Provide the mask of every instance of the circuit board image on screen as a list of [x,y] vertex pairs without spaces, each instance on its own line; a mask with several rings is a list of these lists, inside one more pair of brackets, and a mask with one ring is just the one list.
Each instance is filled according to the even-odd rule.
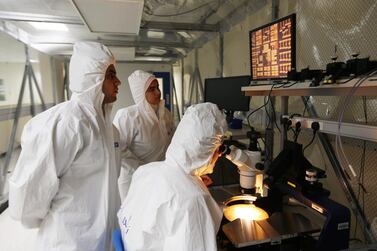
[[295,14],[293,14],[269,24],[265,25],[254,30],[250,31],[250,44],[251,74],[252,80],[282,79],[287,78],[287,73],[293,68],[295,68]]

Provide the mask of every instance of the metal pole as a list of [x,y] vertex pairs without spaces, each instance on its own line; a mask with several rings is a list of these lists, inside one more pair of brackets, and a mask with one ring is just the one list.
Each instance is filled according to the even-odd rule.
[[43,96],[40,89],[37,81],[33,70],[31,65],[30,64],[30,69],[31,75],[32,77],[36,88],[40,99],[41,101],[43,111],[46,110],[46,106],[44,101]]
[[192,99],[194,90],[194,81],[195,75],[193,74],[190,78],[189,88],[190,92],[189,101],[189,105],[193,104],[192,103]]
[[35,106],[33,90],[32,86],[31,73],[31,67],[30,62],[27,62],[27,71],[29,87],[30,101],[30,109],[32,117],[36,116],[35,115]]
[[181,96],[182,94],[181,99],[181,107],[182,117],[184,113],[185,98],[184,100],[184,97],[185,92],[184,89],[184,62],[183,58],[180,60],[181,64]]
[[[274,109],[276,97],[270,97],[270,105],[267,106],[268,113],[271,115],[270,120],[267,125],[266,128],[265,138],[266,146],[265,145],[266,155],[265,168],[268,168],[273,158],[273,154],[274,134],[274,130],[275,118]],[[278,5],[279,5],[278,0],[273,0],[272,3],[272,10],[271,17],[272,21],[276,20],[278,16],[278,10],[279,12]],[[273,81],[271,81],[271,86],[273,83]]]
[[268,122],[266,121],[265,143],[266,159],[265,164],[265,168],[268,168],[273,159],[273,155],[274,135],[274,127],[275,119],[273,106],[275,105],[275,97],[270,97],[269,100],[270,105],[267,105],[266,109],[269,115],[269,120]]
[[54,58],[52,56],[50,59],[50,62],[52,70],[53,73],[51,77],[52,85],[52,91],[53,101],[54,105],[57,104],[57,90],[56,85],[57,79],[56,74],[57,76],[56,62]]
[[29,86],[30,104],[30,111],[32,116],[34,117],[35,115],[34,99],[33,88],[32,89],[31,74],[30,70],[31,68],[30,58],[29,56],[28,47],[29,46],[25,45],[25,49],[26,63],[26,72],[28,80]]
[[[288,114],[288,110],[289,96],[281,96],[281,115]],[[287,133],[284,129],[284,125],[281,123],[280,123],[282,130],[281,128],[280,143],[280,149],[283,150],[284,146],[284,142],[287,137]]]
[[219,64],[220,70],[219,75],[220,77],[224,77],[224,35],[221,31],[219,34]]
[[14,118],[14,121],[10,138],[6,155],[5,161],[1,175],[0,191],[0,195],[2,195],[4,190],[5,184],[5,180],[10,162],[13,151],[14,143],[20,115],[22,104],[23,97],[26,83],[26,80],[28,68],[27,63],[25,66],[24,73],[23,77],[17,105]]
[[[373,243],[375,239],[370,229],[370,225],[369,225],[365,215],[349,182],[348,181],[347,176],[344,172],[337,158],[334,150],[326,134],[320,133],[322,132],[317,132],[319,138],[321,143],[324,148],[328,158],[331,163],[335,173],[348,200],[350,202],[352,210],[357,219],[360,224],[369,243]],[[306,103],[308,112],[311,117],[319,117],[311,103],[308,99]],[[308,97],[302,97],[304,104]]]
[[171,67],[172,76],[172,80],[173,94],[175,98],[176,104],[176,106],[174,106],[174,104],[173,102],[173,107],[175,107],[177,108],[177,111],[178,121],[180,121],[180,115],[179,106],[177,94],[176,90],[175,83],[173,75],[173,64]]
[[65,97],[64,93],[68,94],[67,95],[67,99],[65,100],[69,100],[69,71],[68,63],[65,60],[64,65],[64,76],[63,91],[64,99]]
[[196,47],[195,52],[195,62],[194,77],[194,81],[195,79],[194,83],[196,90],[195,88],[196,92],[195,92],[196,94],[196,98],[195,96],[196,103],[199,103],[199,94],[198,77],[197,73],[198,71],[198,50]]
[[203,83],[201,78],[201,74],[199,68],[197,68],[198,82],[200,97],[200,102],[204,102],[204,90]]

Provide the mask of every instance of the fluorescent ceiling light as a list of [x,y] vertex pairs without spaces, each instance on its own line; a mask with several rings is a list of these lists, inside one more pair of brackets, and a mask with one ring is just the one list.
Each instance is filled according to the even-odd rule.
[[102,33],[127,34],[130,35],[138,35],[143,11],[144,0],[118,0],[114,1],[104,0],[71,0],[72,3],[85,24],[91,32]]
[[58,44],[38,43],[32,43],[31,46],[35,49],[44,53],[51,55],[57,55],[55,54],[62,55],[71,55],[73,50],[73,45],[71,44]]
[[165,37],[165,33],[164,32],[156,31],[147,31],[147,36],[151,38],[157,38],[161,39]]
[[163,58],[159,57],[135,57],[135,60],[146,61],[157,61],[155,62],[159,61],[163,61]]
[[36,29],[39,30],[57,31],[68,31],[68,27],[64,24],[60,23],[54,23],[36,22],[30,22],[28,23]]

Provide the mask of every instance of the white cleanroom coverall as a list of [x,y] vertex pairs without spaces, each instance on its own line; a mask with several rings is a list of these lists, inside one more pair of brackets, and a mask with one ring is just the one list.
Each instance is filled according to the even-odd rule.
[[222,217],[222,212],[217,204],[200,178],[200,176],[212,172],[214,164],[208,165],[216,149],[221,143],[221,136],[226,130],[226,123],[224,115],[219,111],[216,105],[208,103],[191,106],[186,112],[178,126],[167,151],[165,161],[150,163],[140,167],[134,173],[128,194],[123,203],[118,213],[119,222],[126,251],[217,251],[216,242],[216,234],[219,228]]
[[[31,119],[25,127],[21,138],[22,151],[16,166],[14,173],[10,179],[9,208],[12,217],[18,220],[27,227],[39,227],[36,250],[57,251],[105,251],[112,250],[111,233],[117,225],[116,214],[120,204],[119,194],[116,183],[119,173],[119,167],[116,162],[116,147],[118,143],[114,140],[113,127],[110,117],[111,105],[107,103],[104,108],[105,116],[102,110],[102,104],[104,97],[102,86],[108,66],[115,63],[114,57],[106,47],[98,43],[90,42],[80,42],[75,44],[70,64],[70,88],[73,93],[71,100],[57,105]],[[31,246],[24,249],[31,250]]]
[[150,162],[163,160],[174,130],[174,123],[170,112],[165,108],[163,99],[161,100],[156,112],[146,99],[145,93],[152,81],[156,79],[154,75],[141,70],[137,70],[130,75],[128,79],[131,91],[135,104],[131,106],[118,110],[114,118],[113,122],[119,131],[120,135],[121,165],[121,173],[118,182],[120,194],[122,201],[125,197],[129,188],[133,172],[140,166]]

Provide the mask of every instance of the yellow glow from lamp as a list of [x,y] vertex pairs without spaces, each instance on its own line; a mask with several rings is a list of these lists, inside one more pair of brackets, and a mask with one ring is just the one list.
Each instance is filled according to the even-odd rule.
[[260,220],[264,220],[270,217],[269,216],[263,209],[262,209],[252,204],[235,204],[237,205],[228,206],[224,211],[224,216],[225,216],[227,220],[232,221],[238,218],[242,219],[251,220],[256,220],[256,221]]

